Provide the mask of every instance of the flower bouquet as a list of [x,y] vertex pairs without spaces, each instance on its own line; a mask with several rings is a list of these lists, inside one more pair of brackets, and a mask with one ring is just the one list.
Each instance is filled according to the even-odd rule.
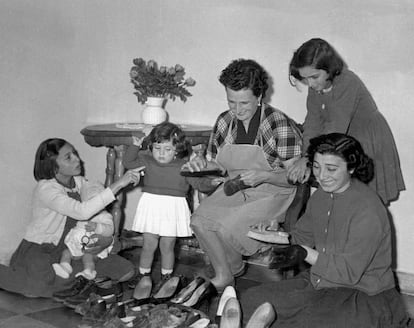
[[187,89],[187,87],[195,86],[195,80],[190,77],[185,79],[185,68],[177,63],[174,67],[158,66],[157,62],[153,60],[149,60],[148,62],[141,58],[133,59],[133,65],[130,71],[130,77],[136,91],[133,93],[137,96],[138,102],[145,104],[148,97],[153,97],[168,98],[175,100],[178,96],[184,103],[192,94]]

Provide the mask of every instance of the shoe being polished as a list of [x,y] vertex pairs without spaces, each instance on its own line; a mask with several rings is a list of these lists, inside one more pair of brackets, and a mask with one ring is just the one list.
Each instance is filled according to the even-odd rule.
[[239,175],[234,178],[226,181],[223,186],[224,190],[224,192],[227,196],[231,196],[239,191],[252,187],[248,185],[247,185],[241,180],[241,176]]
[[266,302],[259,306],[252,315],[249,320],[245,328],[268,328],[272,324],[276,317],[276,315],[275,311],[273,307],[270,303]]
[[256,227],[251,227],[247,234],[247,236],[253,239],[258,240],[264,242],[278,244],[289,244],[289,233],[275,229],[271,227],[267,227],[263,229],[255,228]]

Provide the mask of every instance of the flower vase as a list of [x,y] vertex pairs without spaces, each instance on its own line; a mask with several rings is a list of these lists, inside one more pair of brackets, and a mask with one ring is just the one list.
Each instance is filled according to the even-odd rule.
[[145,107],[143,111],[142,112],[142,120],[143,124],[156,125],[165,121],[166,121],[167,117],[167,113],[163,107],[164,102],[166,98],[158,97],[148,97],[146,102],[145,103]]

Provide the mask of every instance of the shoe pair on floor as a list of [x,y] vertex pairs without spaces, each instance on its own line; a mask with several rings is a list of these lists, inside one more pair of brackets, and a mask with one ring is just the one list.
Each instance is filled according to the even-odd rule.
[[154,288],[150,274],[146,273],[147,274],[140,274],[130,281],[128,285],[129,286],[134,288],[133,297],[135,305],[139,305],[148,303],[152,303],[157,304],[165,302],[169,300],[177,294],[185,283],[185,278],[181,276],[175,276],[171,274],[162,274],[160,280]]
[[62,302],[67,306],[73,308],[87,301],[91,294],[93,293],[105,298],[107,302],[114,302],[122,297],[123,293],[121,285],[113,282],[109,279],[99,280],[88,280],[82,276],[78,276],[70,288],[57,292],[53,294],[53,298],[57,301]]
[[[237,298],[235,290],[232,286],[227,286],[220,299],[217,311],[216,321],[220,323],[219,328],[241,328],[242,318],[242,313],[239,302]],[[258,307],[250,318],[245,328],[265,328],[270,327],[276,316],[273,306],[267,302]]]
[[217,294],[217,290],[211,282],[203,278],[204,277],[197,276],[173,298],[169,301],[172,303],[194,308],[198,308],[205,302],[210,303],[211,299]]

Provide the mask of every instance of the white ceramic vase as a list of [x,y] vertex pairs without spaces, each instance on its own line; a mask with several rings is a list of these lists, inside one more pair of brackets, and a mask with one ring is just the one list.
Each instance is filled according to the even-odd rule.
[[145,103],[145,107],[142,112],[142,122],[145,124],[156,125],[165,121],[166,121],[167,117],[167,113],[163,107],[164,102],[166,98],[154,97],[148,97],[146,102]]

